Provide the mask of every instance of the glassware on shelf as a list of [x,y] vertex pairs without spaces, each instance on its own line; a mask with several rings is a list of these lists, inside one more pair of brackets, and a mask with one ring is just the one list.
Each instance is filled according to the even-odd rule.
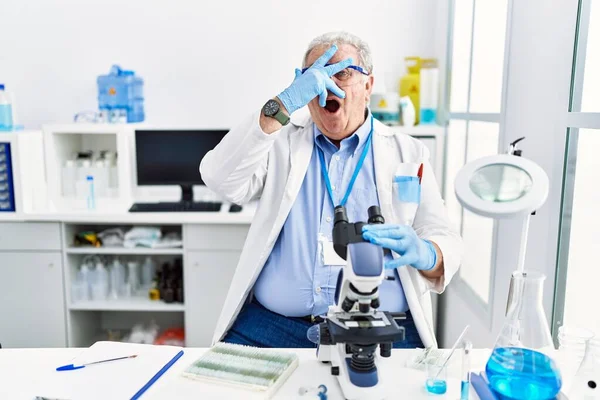
[[517,272],[513,272],[510,285],[506,319],[491,355],[486,366],[486,374],[491,388],[496,392],[510,399],[522,400],[540,400],[553,399],[560,391],[562,384],[562,378],[557,365],[551,357],[555,351],[547,319],[542,305],[544,275],[538,272],[531,271]]

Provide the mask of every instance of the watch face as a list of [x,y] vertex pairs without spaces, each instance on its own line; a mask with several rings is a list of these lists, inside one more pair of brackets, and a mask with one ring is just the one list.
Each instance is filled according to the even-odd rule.
[[279,104],[274,100],[270,100],[265,104],[264,109],[264,114],[268,116],[272,116],[276,114],[279,110]]

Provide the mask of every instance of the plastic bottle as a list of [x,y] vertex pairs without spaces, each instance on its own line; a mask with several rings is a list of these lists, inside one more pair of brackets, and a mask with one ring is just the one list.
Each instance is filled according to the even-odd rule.
[[88,186],[88,192],[86,201],[87,203],[87,207],[90,211],[91,210],[95,209],[95,199],[94,182],[94,178],[92,175],[88,175],[86,179]]
[[0,131],[11,131],[13,128],[13,114],[12,103],[9,95],[5,90],[5,85],[0,83]]
[[124,265],[116,257],[110,270],[110,281],[111,291],[110,298],[116,299],[124,295],[124,291],[125,277],[126,274]]
[[135,295],[139,288],[139,281],[138,262],[134,261],[130,261],[132,262],[128,262],[128,278],[127,283],[130,289],[131,295]]
[[93,300],[98,301],[106,300],[108,296],[109,290],[109,276],[108,272],[103,263],[99,260],[96,265],[94,273],[94,281],[92,287],[92,294]]
[[420,124],[435,124],[437,120],[437,116],[439,89],[439,71],[436,59],[424,59],[422,63],[420,74],[420,91],[419,118]]
[[74,160],[67,160],[62,168],[62,192],[63,196],[68,197],[74,197],[76,192],[75,188],[77,177],[77,169],[76,164]]
[[108,192],[109,171],[107,166],[105,160],[101,159],[96,159],[93,164],[93,171],[94,183],[95,195],[98,197],[106,197]]
[[99,109],[109,115],[109,122],[117,123],[125,121],[128,122],[142,122],[145,117],[144,112],[143,79],[135,74],[133,70],[123,70],[119,65],[113,65],[108,75],[102,75],[97,78]]
[[405,57],[405,63],[407,68],[407,72],[400,80],[400,97],[409,96],[415,108],[415,123],[419,123],[419,119],[420,111],[419,113],[420,97],[420,76],[421,64],[422,62],[420,57]]
[[144,263],[142,267],[142,274],[141,285],[145,288],[149,289],[152,285],[154,274],[155,269],[155,265],[150,256],[147,256]]

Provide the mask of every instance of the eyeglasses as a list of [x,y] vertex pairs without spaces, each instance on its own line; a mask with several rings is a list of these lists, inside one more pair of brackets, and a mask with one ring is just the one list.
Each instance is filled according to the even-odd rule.
[[[358,75],[353,71],[355,71],[368,77],[369,73],[365,69],[359,66],[351,65],[337,73],[333,75],[338,81],[343,82],[347,82],[352,80],[353,76]],[[302,74],[311,67],[306,67],[301,70]],[[326,64],[325,66],[333,65],[331,64]]]

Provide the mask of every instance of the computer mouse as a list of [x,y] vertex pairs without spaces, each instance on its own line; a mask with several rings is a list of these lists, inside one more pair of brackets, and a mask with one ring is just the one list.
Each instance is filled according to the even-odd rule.
[[231,204],[229,210],[229,212],[240,212],[242,210],[242,206],[235,204]]

